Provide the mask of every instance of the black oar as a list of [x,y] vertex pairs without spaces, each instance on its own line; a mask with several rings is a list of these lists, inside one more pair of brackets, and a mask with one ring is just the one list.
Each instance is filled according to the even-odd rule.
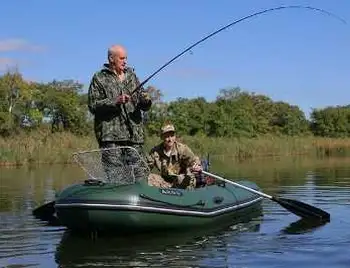
[[51,202],[45,204],[33,210],[33,214],[35,218],[45,221],[49,221],[56,217],[54,215],[55,211],[54,204],[55,206],[55,201],[51,201]]
[[290,199],[275,197],[258,191],[248,187],[229,180],[223,178],[214,174],[202,170],[202,173],[217,179],[244,189],[269,199],[276,202],[289,211],[297,215],[302,218],[307,219],[316,219],[324,221],[330,221],[330,214],[320,209],[300,201]]

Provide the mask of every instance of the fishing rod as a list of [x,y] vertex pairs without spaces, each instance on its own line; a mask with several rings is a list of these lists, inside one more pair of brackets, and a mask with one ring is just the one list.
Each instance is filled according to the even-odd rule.
[[263,10],[246,16],[239,19],[222,27],[201,39],[188,47],[180,53],[171,59],[159,68],[147,78],[131,92],[133,94],[138,90],[157,74],[166,67],[184,54],[189,51],[196,46],[224,30],[234,25],[251,18],[262,14],[274,11],[285,9],[307,9],[313,11],[317,11],[334,18],[340,21],[345,24],[348,24],[344,19],[326,10],[309,6],[295,5],[288,6],[280,6]]

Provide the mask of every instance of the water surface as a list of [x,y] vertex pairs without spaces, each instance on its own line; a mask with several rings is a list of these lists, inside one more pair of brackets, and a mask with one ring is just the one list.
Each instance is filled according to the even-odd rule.
[[211,170],[217,174],[235,179],[244,177],[254,180],[266,193],[304,201],[332,213],[332,222],[319,226],[307,226],[297,217],[270,200],[264,201],[263,207],[264,211],[263,215],[246,223],[234,224],[226,228],[217,230],[198,230],[194,232],[179,234],[163,233],[130,237],[99,237],[95,240],[72,234],[63,227],[48,226],[32,217],[30,212],[37,206],[53,199],[55,192],[70,184],[85,179],[85,175],[78,167],[66,166],[42,166],[35,168],[0,168],[0,267],[243,267],[350,267],[349,249],[350,245],[350,165],[350,159],[339,158],[327,159],[312,159],[289,158],[285,159],[263,159],[251,162],[234,163],[227,159],[213,159]]

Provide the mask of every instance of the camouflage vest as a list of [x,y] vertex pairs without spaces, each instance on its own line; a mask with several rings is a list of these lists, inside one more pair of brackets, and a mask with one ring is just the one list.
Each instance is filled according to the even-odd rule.
[[108,68],[108,64],[105,64],[103,69],[94,74],[91,81],[88,92],[88,106],[90,111],[94,116],[94,126],[96,137],[98,141],[127,141],[137,143],[144,143],[143,116],[143,111],[149,110],[152,103],[149,99],[145,100],[142,94],[140,93],[142,89],[133,94],[131,100],[125,104],[116,104],[117,95],[126,94],[130,95],[133,91],[140,83],[134,71],[130,68],[125,69],[125,79],[121,82],[114,72]]

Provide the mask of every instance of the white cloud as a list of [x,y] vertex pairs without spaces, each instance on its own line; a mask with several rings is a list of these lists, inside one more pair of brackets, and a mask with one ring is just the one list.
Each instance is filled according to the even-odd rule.
[[41,52],[45,50],[45,47],[33,44],[32,44],[28,41],[24,39],[2,39],[4,40],[0,40],[0,52],[17,51],[26,51],[37,52]]

